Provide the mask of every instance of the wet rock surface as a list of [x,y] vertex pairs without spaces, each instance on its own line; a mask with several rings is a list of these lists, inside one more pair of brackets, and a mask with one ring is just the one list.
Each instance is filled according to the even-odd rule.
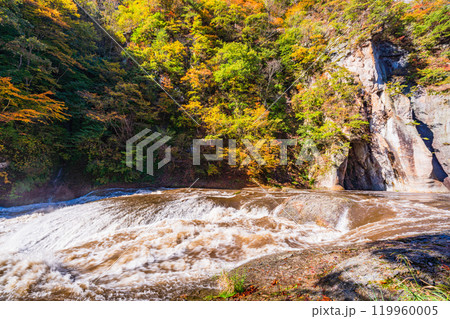
[[338,227],[339,221],[343,213],[348,210],[354,204],[349,198],[329,196],[322,194],[306,194],[304,195],[298,195],[288,200],[285,204],[280,214],[284,217],[294,221],[299,224],[303,224],[309,222],[313,222],[328,227]]

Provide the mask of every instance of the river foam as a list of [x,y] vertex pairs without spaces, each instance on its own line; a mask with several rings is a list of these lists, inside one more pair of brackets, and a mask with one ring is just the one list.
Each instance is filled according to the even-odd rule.
[[449,228],[450,211],[434,203],[425,203],[403,199],[379,197],[366,194],[340,194],[301,191],[268,193],[261,190],[226,191],[218,190],[167,190],[163,191],[125,194],[114,197],[107,193],[104,199],[75,204],[61,203],[52,210],[39,208],[20,214],[18,208],[11,216],[11,209],[0,212],[0,279],[0,299],[168,299],[189,286],[201,285],[204,280],[222,271],[231,269],[251,259],[276,252],[392,237],[415,233],[419,220],[422,226],[421,232],[438,227],[441,231]]

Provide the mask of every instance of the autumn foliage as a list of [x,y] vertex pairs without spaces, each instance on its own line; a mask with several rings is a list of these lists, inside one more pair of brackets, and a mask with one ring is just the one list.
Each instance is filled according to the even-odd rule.
[[53,93],[49,91],[39,94],[25,94],[13,85],[10,78],[0,78],[0,104],[3,108],[0,114],[0,122],[19,121],[25,123],[30,123],[37,122],[44,123],[49,121],[58,120],[60,121],[68,118],[64,113],[65,107],[63,102],[54,100],[50,97]]
[[[245,174],[264,183],[308,186],[318,174],[316,161],[281,167],[276,165],[277,150],[266,143],[259,151],[268,165],[260,166],[255,161],[245,162],[249,152],[240,141],[245,138],[255,145],[258,141],[284,138],[313,139],[325,159],[331,153],[348,146],[351,140],[365,138],[367,123],[361,110],[366,100],[357,79],[349,72],[333,62],[338,53],[355,49],[368,41],[386,41],[408,52],[409,75],[404,79],[409,85],[444,91],[449,87],[450,8],[447,0],[419,0],[408,3],[398,0],[302,0],[296,1],[270,0],[79,0],[81,4],[115,40],[105,34],[72,0],[0,0],[0,161],[11,163],[6,172],[13,185],[3,189],[15,195],[48,181],[61,169],[79,172],[89,180],[101,184],[115,182],[152,181],[150,177],[125,167],[123,154],[126,140],[144,128],[170,135],[175,160],[166,168],[170,174],[181,174],[187,178],[217,176],[223,174]],[[190,148],[192,138],[238,139],[237,164],[230,167],[225,163],[204,163],[199,167],[192,167]],[[301,149],[293,147],[289,152],[290,164]],[[126,55],[114,41],[125,47]]]

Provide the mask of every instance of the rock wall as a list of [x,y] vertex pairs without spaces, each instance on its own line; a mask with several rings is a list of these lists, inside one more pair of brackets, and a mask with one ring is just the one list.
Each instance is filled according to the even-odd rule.
[[420,124],[417,128],[420,135],[425,138],[424,142],[433,155],[433,161],[435,177],[439,180],[445,181],[446,186],[450,188],[450,159],[450,95],[431,95],[423,94],[412,99],[413,114],[415,118]]
[[447,192],[450,187],[450,101],[450,95],[430,95],[424,90],[415,93],[412,98],[402,94],[390,94],[386,84],[394,75],[401,76],[407,74],[406,52],[398,49],[388,43],[383,43],[368,43],[355,52],[347,53],[336,58],[336,62],[347,69],[358,77],[369,100],[368,118],[371,138],[370,142],[360,141],[353,141],[347,157],[343,159],[337,159],[331,172],[319,181],[317,185],[328,188],[335,188],[337,184],[349,189],[380,190],[414,192]]

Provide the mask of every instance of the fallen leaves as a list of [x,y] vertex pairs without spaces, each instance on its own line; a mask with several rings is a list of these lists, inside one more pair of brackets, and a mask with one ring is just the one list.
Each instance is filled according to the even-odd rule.
[[319,300],[321,301],[332,301],[332,299],[324,295],[323,294],[322,299]]

